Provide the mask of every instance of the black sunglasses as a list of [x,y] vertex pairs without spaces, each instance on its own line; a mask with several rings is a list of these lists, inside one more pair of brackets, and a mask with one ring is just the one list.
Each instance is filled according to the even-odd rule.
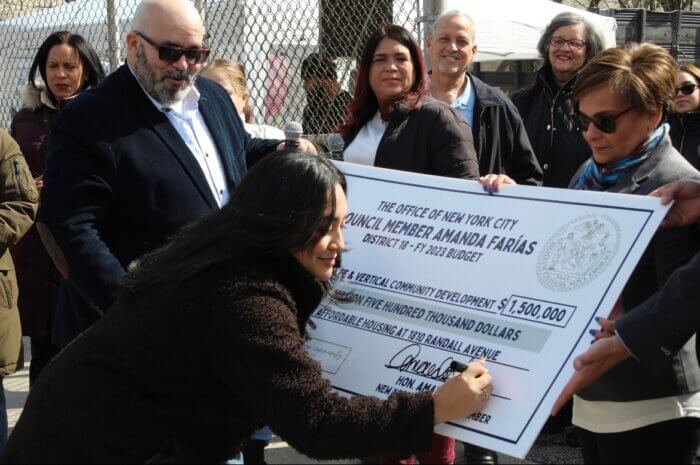
[[135,31],[134,33],[158,50],[159,59],[165,62],[172,63],[176,62],[184,55],[189,64],[201,64],[205,62],[210,54],[210,50],[206,47],[189,49],[164,45],[159,45],[142,33]]
[[616,130],[616,120],[636,107],[633,106],[615,115],[605,116],[588,117],[577,110],[571,114],[571,118],[581,132],[584,132],[588,130],[590,123],[592,123],[602,132],[606,134],[613,134]]
[[697,89],[697,85],[693,84],[686,84],[676,89],[676,93],[680,92],[684,95],[686,95],[686,96],[691,94]]

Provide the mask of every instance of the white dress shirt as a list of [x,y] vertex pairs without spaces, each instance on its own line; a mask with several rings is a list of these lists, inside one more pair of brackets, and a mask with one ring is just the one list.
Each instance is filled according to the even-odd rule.
[[219,207],[224,206],[230,198],[222,161],[214,140],[207,126],[199,109],[200,94],[195,86],[191,87],[184,100],[172,104],[168,106],[162,104],[156,100],[141,86],[146,95],[159,111],[163,112],[176,130],[192,154],[199,165]]

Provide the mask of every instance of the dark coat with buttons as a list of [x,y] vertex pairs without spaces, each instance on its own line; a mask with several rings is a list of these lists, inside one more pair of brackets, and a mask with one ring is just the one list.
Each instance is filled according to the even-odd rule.
[[241,443],[265,423],[294,448],[313,458],[345,458],[389,454],[398,455],[431,450],[435,407],[431,393],[393,393],[386,402],[373,397],[344,398],[332,391],[331,384],[322,378],[321,366],[310,356],[304,345],[305,325],[323,297],[320,286],[297,261],[290,257],[277,262],[248,264],[229,262],[203,269],[184,280],[156,285],[118,301],[105,317],[58,355],[37,380],[31,391],[22,414],[5,449],[5,463],[144,463],[159,454],[175,458],[171,463],[223,463],[240,451]]
[[[82,93],[62,109],[50,136],[39,220],[46,228],[44,240],[60,271],[67,275],[67,284],[61,286],[54,329],[54,344],[63,347],[98,320],[111,305],[118,282],[131,262],[165,243],[177,230],[219,207],[199,164],[165,114],[156,108],[128,67],[124,65],[94,88]],[[233,189],[242,178],[248,165],[276,148],[279,142],[251,138],[246,132],[229,96],[220,85],[200,77],[195,84],[201,95],[199,108],[218,149],[229,189]]]
[[[36,227],[32,226],[22,240],[11,249],[16,268],[18,284],[21,290],[18,303],[22,325],[23,335],[35,338],[49,338],[58,298],[58,290],[61,277],[43,244]],[[27,88],[22,96],[26,106],[14,116],[11,126],[11,135],[17,141],[30,169],[33,179],[43,175],[46,161],[48,136],[58,115],[58,111],[41,103],[38,92],[32,88]]]
[[559,89],[556,85],[548,68],[543,68],[538,71],[533,84],[513,94],[512,99],[522,118],[531,144],[544,173],[543,185],[549,187],[566,188],[579,167],[591,157],[591,151],[580,132],[569,118],[574,109],[570,99],[575,82],[575,77]]
[[524,125],[518,111],[508,98],[499,90],[491,87],[474,76],[469,75],[469,79],[473,83],[476,95],[472,133],[478,156],[481,175],[494,174],[506,174],[515,180],[518,184],[531,185],[541,185],[543,177],[542,171],[531,145]]

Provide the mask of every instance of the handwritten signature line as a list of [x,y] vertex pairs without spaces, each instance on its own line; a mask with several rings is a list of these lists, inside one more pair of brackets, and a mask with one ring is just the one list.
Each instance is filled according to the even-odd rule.
[[[440,364],[424,361],[420,358],[422,354],[422,347],[419,343],[415,343],[403,348],[395,355],[391,359],[385,366],[385,368],[409,374],[413,376],[430,380],[433,382],[445,383],[454,372],[451,367],[451,363],[455,359],[450,356]],[[510,401],[513,400],[501,395],[494,394],[494,396],[500,399]]]

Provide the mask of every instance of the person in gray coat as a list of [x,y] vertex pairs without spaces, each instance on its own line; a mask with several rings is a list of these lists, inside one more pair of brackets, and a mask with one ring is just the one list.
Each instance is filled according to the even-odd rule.
[[[553,416],[577,393],[623,361],[633,356],[645,369],[657,374],[672,362],[673,358],[700,328],[700,313],[695,309],[700,296],[700,289],[697,285],[697,277],[700,272],[700,254],[696,254],[689,264],[677,270],[669,279],[661,290],[644,303],[614,322],[603,318],[598,319],[602,329],[595,334],[596,341],[585,353],[576,358],[574,365],[576,372],[563,390],[552,410]],[[669,227],[689,226],[700,221],[700,181],[685,180],[672,183],[654,191],[651,195],[659,197],[664,205],[675,202],[662,226]]]
[[[592,151],[592,158],[582,166],[571,181],[570,189],[639,195],[647,195],[665,184],[682,179],[700,180],[700,175],[672,145],[664,119],[675,95],[676,64],[668,52],[656,45],[643,44],[626,50],[612,49],[602,52],[580,71],[572,97],[575,111],[574,120]],[[621,363],[574,397],[573,423],[579,427],[585,463],[654,463],[658,462],[691,463],[699,444],[700,420],[693,417],[700,405],[700,374],[694,341],[689,341],[671,363],[658,374],[649,373],[632,360]],[[664,229],[656,233],[624,289],[619,302],[609,319],[613,321],[629,313],[661,289],[674,272],[700,251],[700,238],[697,225],[680,228]]]
[[[676,62],[665,50],[653,44],[643,44],[627,50],[613,49],[601,53],[580,72],[572,97],[576,111],[573,117],[592,151],[592,158],[580,168],[569,185],[575,189],[639,195],[647,195],[666,184],[681,180],[700,182],[700,175],[671,144],[668,125],[663,121],[675,93]],[[655,463],[661,461],[691,463],[697,451],[700,423],[694,416],[700,405],[700,372],[694,340],[690,340],[674,354],[667,347],[660,345],[671,359],[657,372],[651,373],[632,360],[624,361],[611,341],[599,349],[605,351],[604,360],[571,381],[557,401],[552,411],[555,415],[575,392],[573,423],[579,427],[585,463]],[[658,231],[633,273],[610,317],[611,323],[619,319],[623,327],[633,328],[642,304],[668,284],[663,293],[677,287],[678,280],[688,276],[688,267],[676,272],[692,259],[690,270],[698,266],[697,254],[700,250],[700,232],[694,221],[679,221],[677,217],[688,217],[687,208],[673,214],[667,225],[687,225]],[[686,299],[687,312],[693,311],[697,305]],[[492,180],[492,188],[498,188],[499,180]]]

